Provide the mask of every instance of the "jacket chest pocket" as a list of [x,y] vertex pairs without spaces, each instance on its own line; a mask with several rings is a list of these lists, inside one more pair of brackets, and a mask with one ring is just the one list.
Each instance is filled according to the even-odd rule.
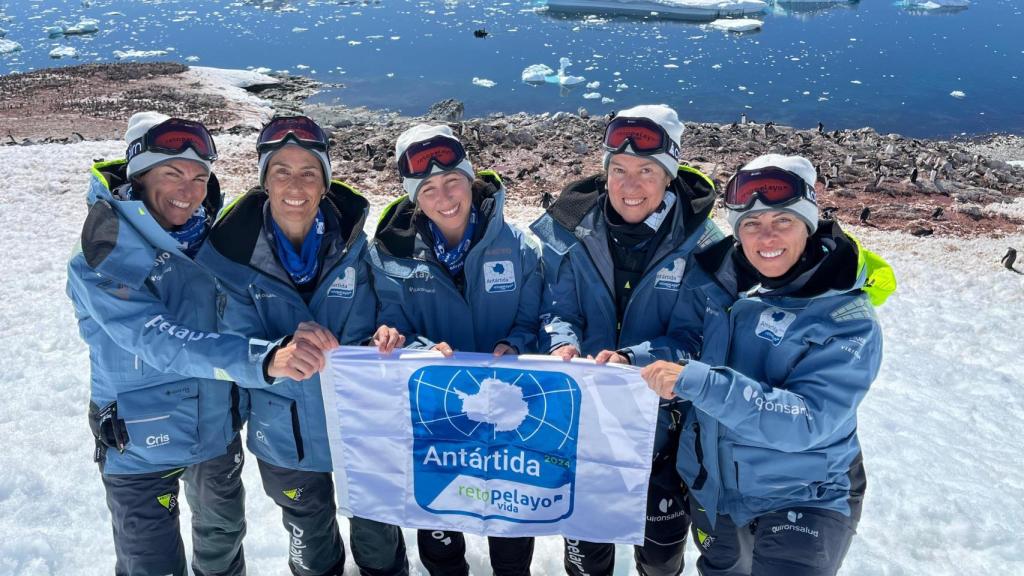
[[130,440],[128,449],[146,461],[156,464],[177,465],[188,461],[198,450],[200,438],[198,432],[198,385],[194,378],[119,394],[117,400],[119,413],[124,420]]
[[297,405],[294,400],[277,396],[261,391],[252,391],[251,396],[250,417],[248,425],[248,439],[247,446],[260,458],[278,466],[295,468],[304,457]]

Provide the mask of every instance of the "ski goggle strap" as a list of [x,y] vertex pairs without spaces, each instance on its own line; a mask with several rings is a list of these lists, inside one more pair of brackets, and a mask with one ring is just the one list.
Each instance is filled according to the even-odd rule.
[[329,138],[320,126],[310,118],[303,116],[276,117],[262,129],[257,141],[257,150],[260,154],[269,148],[279,147],[289,139],[294,141],[301,146],[327,152],[329,145]]
[[746,210],[757,200],[768,206],[784,206],[805,198],[816,201],[814,189],[809,186],[805,180],[795,173],[776,167],[767,167],[750,170],[739,170],[727,183],[725,194],[725,206],[733,210]]
[[402,154],[397,163],[400,175],[404,178],[422,179],[428,177],[435,166],[439,167],[443,170],[453,170],[466,158],[465,148],[457,141],[444,136],[435,136],[426,140],[411,144]]
[[204,125],[198,122],[176,118],[171,118],[150,128],[143,136],[132,141],[128,146],[126,153],[128,163],[136,156],[145,152],[154,152],[170,155],[180,154],[191,148],[201,159],[212,162],[217,159],[217,151],[212,137]]
[[636,155],[646,156],[662,153],[668,154],[675,160],[679,159],[680,148],[670,137],[663,127],[651,120],[644,118],[632,118],[619,116],[613,119],[608,125],[605,133],[604,146],[607,151],[620,154],[628,144]]

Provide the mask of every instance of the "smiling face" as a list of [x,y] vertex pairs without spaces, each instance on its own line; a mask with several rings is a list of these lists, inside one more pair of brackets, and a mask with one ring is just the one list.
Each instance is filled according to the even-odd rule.
[[277,224],[293,243],[297,240],[301,243],[311,227],[318,209],[320,200],[325,192],[323,169],[319,159],[312,153],[298,146],[287,145],[274,153],[267,165],[265,181],[265,185],[269,198],[271,214]]
[[165,229],[169,230],[185,224],[198,208],[206,196],[210,171],[202,164],[191,160],[175,159],[157,165],[136,178],[142,185],[144,192],[143,196],[145,204],[156,221]]
[[671,180],[661,164],[652,159],[623,154],[613,154],[610,159],[607,172],[607,185],[611,206],[627,223],[635,224],[643,221],[658,208],[664,198],[666,190]]
[[790,212],[777,210],[761,212],[745,217],[738,222],[736,233],[747,260],[765,277],[774,278],[781,276],[790,270],[804,252],[808,238],[808,228],[800,218]]
[[462,171],[453,170],[429,177],[422,184],[416,196],[416,203],[422,211],[443,233],[449,247],[458,243],[465,231],[471,211],[472,201],[471,183]]

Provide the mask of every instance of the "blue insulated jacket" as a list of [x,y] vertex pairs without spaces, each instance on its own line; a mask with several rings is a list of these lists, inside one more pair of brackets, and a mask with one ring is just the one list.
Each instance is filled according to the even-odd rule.
[[617,320],[614,283],[614,265],[608,243],[608,233],[604,215],[607,193],[602,175],[572,183],[563,191],[556,202],[530,227],[542,241],[545,285],[542,307],[541,351],[546,353],[564,345],[574,345],[583,356],[594,355],[604,349],[628,351],[634,365],[643,366],[659,359],[675,361],[681,357],[680,346],[668,338],[668,321],[678,298],[688,297],[679,290],[693,252],[721,238],[721,232],[709,218],[715,197],[714,186],[707,177],[692,168],[682,166],[670,186],[678,198],[670,230],[658,247],[640,282],[634,288],[620,327]]
[[[265,386],[262,364],[273,343],[216,333],[216,295],[214,281],[206,271],[178,250],[176,242],[155,221],[142,201],[128,201],[125,160],[94,164],[88,199],[90,207],[82,232],[81,245],[69,262],[67,292],[75,308],[81,335],[90,348],[91,414],[116,402],[118,417],[123,420],[130,439],[123,454],[114,449],[106,451],[104,474],[137,474],[190,465],[221,456],[240,427],[244,400],[231,381],[247,386]],[[218,182],[211,176],[205,206],[213,214],[221,204]]]
[[461,291],[450,274],[435,257],[431,241],[425,239],[417,227],[417,220],[424,216],[415,214],[415,205],[403,196],[386,208],[381,218],[370,252],[380,309],[377,323],[396,327],[405,337],[409,348],[429,348],[444,340],[456,350],[490,353],[498,343],[505,342],[522,354],[537,352],[538,313],[542,287],[537,248],[524,233],[504,221],[503,210],[505,191],[497,174],[484,170],[473,185],[474,202],[481,214],[481,224],[487,227],[470,248],[464,266],[465,285]]
[[[368,211],[368,202],[356,191],[340,181],[334,181],[320,205],[325,217],[325,233],[320,253],[322,260],[316,289],[307,304],[276,256],[267,195],[263,188],[254,188],[226,208],[215,224],[209,240],[197,256],[197,260],[211,269],[217,278],[220,301],[220,328],[225,331],[257,338],[277,339],[291,335],[302,321],[314,321],[332,331],[343,346],[364,344],[374,332],[376,301],[369,283],[369,271],[365,260],[366,240],[363,227]],[[332,468],[319,375],[303,381],[280,378],[271,387],[252,391],[247,446],[259,459],[287,469],[322,472],[331,472]]]
[[726,513],[740,526],[767,512],[795,506],[827,508],[858,520],[866,482],[857,432],[856,410],[878,372],[882,357],[882,336],[872,302],[873,279],[892,274],[882,259],[859,248],[834,222],[822,221],[817,234],[829,251],[820,263],[785,287],[770,291],[756,287],[738,296],[736,267],[731,254],[736,250],[731,236],[698,256],[698,266],[682,287],[693,295],[675,311],[672,330],[699,359],[689,361],[675,385],[675,394],[693,403],[681,433],[677,470],[711,520]]

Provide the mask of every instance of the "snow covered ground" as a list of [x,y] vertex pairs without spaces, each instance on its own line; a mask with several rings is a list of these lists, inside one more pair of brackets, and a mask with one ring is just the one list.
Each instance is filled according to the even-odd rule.
[[[884,370],[860,410],[861,433],[869,481],[863,520],[842,573],[848,575],[1024,574],[1024,539],[1019,536],[1024,517],[1024,400],[1019,327],[1024,325],[1024,277],[1002,269],[997,262],[1008,246],[1024,247],[1024,235],[995,239],[920,239],[866,229],[857,231],[866,244],[887,257],[899,273],[900,290],[880,311],[886,337]],[[7,296],[0,299],[0,435],[4,440],[0,461],[0,575],[110,575],[114,561],[109,522],[85,417],[88,394],[88,359],[64,293],[65,267],[84,218],[88,166],[93,158],[113,158],[124,152],[122,142],[0,147],[0,274]],[[286,575],[286,544],[278,512],[262,492],[253,459],[245,469],[249,526],[245,547],[251,576]],[[561,574],[560,539],[539,539],[533,565],[535,574]],[[224,158],[251,159],[252,137],[218,136],[218,146]],[[469,537],[471,565],[475,574],[488,574],[484,539]],[[510,210],[510,218],[523,224],[539,213],[535,208]],[[619,548],[619,574],[632,573],[629,550]],[[232,175],[222,182],[229,193],[241,192],[247,183]],[[414,533],[407,532],[410,556],[419,574]],[[690,547],[686,574],[692,575],[696,551]],[[385,198],[369,196],[378,213]]]

